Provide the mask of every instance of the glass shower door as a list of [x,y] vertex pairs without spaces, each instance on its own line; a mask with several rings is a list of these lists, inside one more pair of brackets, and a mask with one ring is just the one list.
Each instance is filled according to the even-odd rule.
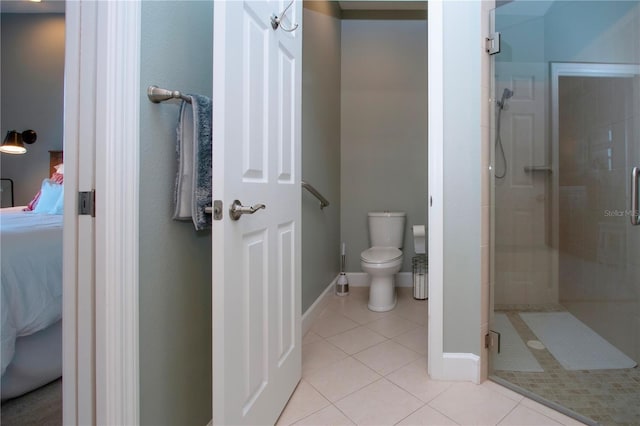
[[502,51],[493,57],[493,90],[492,215],[491,328],[501,333],[501,350],[491,354],[491,378],[582,419],[608,424],[640,424],[640,374],[635,367],[640,357],[640,226],[631,225],[634,218],[632,172],[640,163],[640,5],[638,1],[557,1],[543,2],[515,0],[492,11],[492,28],[501,33]]

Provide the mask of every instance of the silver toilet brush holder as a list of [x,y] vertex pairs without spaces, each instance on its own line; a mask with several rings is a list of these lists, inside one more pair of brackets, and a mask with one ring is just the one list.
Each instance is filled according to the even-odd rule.
[[345,245],[346,244],[342,243],[341,258],[341,271],[337,280],[336,285],[336,295],[341,296],[345,296],[349,294],[349,286],[347,276],[345,272],[344,273],[345,268],[346,252]]
[[349,294],[349,286],[346,274],[343,272],[341,272],[336,283],[336,295],[341,296],[345,296]]

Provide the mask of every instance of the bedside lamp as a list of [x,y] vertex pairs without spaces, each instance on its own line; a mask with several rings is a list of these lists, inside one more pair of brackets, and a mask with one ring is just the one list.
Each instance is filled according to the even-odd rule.
[[0,152],[10,154],[23,154],[27,152],[24,144],[31,144],[35,142],[37,138],[36,132],[32,130],[26,130],[20,133],[14,130],[9,130],[3,142],[0,146]]

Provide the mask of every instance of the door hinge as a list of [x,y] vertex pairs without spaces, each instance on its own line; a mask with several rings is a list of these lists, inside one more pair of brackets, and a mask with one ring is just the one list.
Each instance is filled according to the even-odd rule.
[[485,40],[485,45],[486,51],[489,55],[493,55],[499,53],[501,47],[500,32],[494,32],[489,35]]
[[89,215],[95,218],[95,189],[90,191],[78,192],[78,215]]
[[[491,349],[495,347],[496,347],[496,340],[497,340],[497,353],[500,353],[501,347],[501,336],[499,332],[493,330],[489,330],[489,331],[484,337],[484,347],[487,349]],[[493,339],[495,335],[497,339]]]

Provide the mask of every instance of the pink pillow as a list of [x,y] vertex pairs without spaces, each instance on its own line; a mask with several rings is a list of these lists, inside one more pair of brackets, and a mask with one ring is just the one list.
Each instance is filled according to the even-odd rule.
[[[24,209],[24,211],[33,211],[35,208],[40,197],[41,193],[40,189],[32,200]],[[50,180],[56,183],[63,184],[64,176],[65,175],[55,172],[51,176]]]

